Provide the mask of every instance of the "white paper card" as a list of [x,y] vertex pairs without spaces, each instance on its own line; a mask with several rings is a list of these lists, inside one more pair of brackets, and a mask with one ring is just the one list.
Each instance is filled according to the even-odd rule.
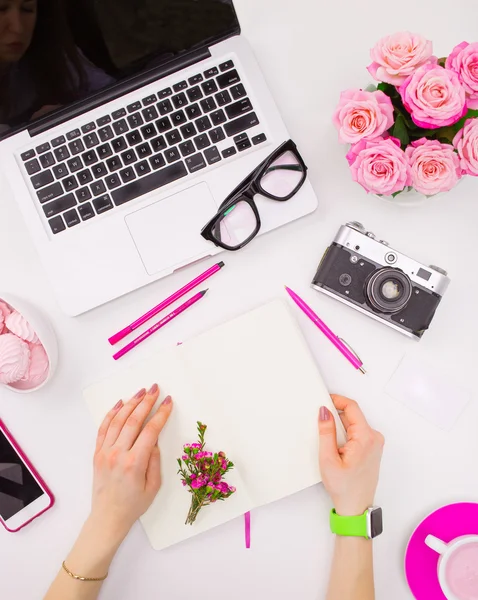
[[386,392],[395,399],[401,402],[424,418],[438,427],[447,431],[451,430],[471,398],[471,392],[463,388],[442,370],[430,364],[424,362],[412,356],[406,356],[402,361],[387,385]]
[[[97,426],[119,398],[129,398],[138,390],[155,382],[161,386],[162,396],[172,394],[175,408],[160,438],[163,478],[163,485],[151,508],[141,520],[154,549],[162,549],[237,517],[254,508],[290,495],[321,481],[318,465],[318,410],[321,405],[327,405],[336,417],[340,443],[344,444],[344,432],[319,372],[298,326],[284,301],[274,301],[163,352],[159,353],[114,377],[92,386],[83,393]],[[184,489],[177,474],[177,458],[181,456],[183,443],[196,441],[196,424],[198,420],[207,424],[206,447],[212,451],[224,450],[236,466],[226,480],[237,488],[237,492],[226,501],[204,509],[193,526],[184,525],[191,497]]]

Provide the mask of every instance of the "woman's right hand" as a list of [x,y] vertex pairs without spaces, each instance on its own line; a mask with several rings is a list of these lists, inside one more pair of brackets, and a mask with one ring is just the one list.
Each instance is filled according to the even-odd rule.
[[384,436],[370,427],[357,403],[353,400],[337,395],[332,395],[332,400],[339,413],[347,434],[347,442],[343,448],[337,448],[335,421],[333,415],[325,406],[320,409],[319,420],[320,451],[319,462],[324,485],[331,497],[337,514],[344,516],[354,516],[362,514],[374,504],[374,499],[379,477],[380,466],[384,443]]

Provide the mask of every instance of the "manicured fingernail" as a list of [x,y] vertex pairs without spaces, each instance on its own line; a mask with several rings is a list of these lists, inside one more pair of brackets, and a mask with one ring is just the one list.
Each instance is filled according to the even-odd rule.
[[166,406],[171,404],[172,400],[171,396],[168,396],[163,400],[162,405]]
[[123,405],[123,401],[121,400],[120,399],[114,407],[113,410],[119,410]]
[[155,394],[158,390],[159,389],[157,384],[155,382],[148,392],[148,394]]
[[330,418],[330,411],[324,406],[323,405],[320,409],[319,414],[319,420],[322,421],[328,421]]
[[139,399],[143,397],[146,393],[146,389],[144,388],[143,388],[137,392],[134,398],[137,399]]

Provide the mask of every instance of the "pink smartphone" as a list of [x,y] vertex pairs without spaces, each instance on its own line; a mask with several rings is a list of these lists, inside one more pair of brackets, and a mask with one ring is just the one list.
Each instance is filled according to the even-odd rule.
[[1,419],[0,420],[0,522],[10,532],[17,532],[54,505],[54,497],[43,480],[23,452]]

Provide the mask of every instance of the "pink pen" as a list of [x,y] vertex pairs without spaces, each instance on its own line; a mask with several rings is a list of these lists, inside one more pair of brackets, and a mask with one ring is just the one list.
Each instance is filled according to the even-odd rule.
[[324,334],[355,368],[365,374],[366,372],[360,359],[347,345],[344,341],[332,332],[331,330],[315,313],[296,293],[286,286],[285,287],[286,290],[297,305],[309,318],[318,328]]
[[158,322],[149,329],[129,343],[123,348],[113,355],[113,359],[117,360],[136,347],[153,334],[179,315],[204,297],[208,290],[206,289],[198,293],[168,315]]
[[166,299],[129,325],[111,337],[108,340],[113,346],[143,324],[179,299],[223,268],[225,263],[221,261],[207,270]]

